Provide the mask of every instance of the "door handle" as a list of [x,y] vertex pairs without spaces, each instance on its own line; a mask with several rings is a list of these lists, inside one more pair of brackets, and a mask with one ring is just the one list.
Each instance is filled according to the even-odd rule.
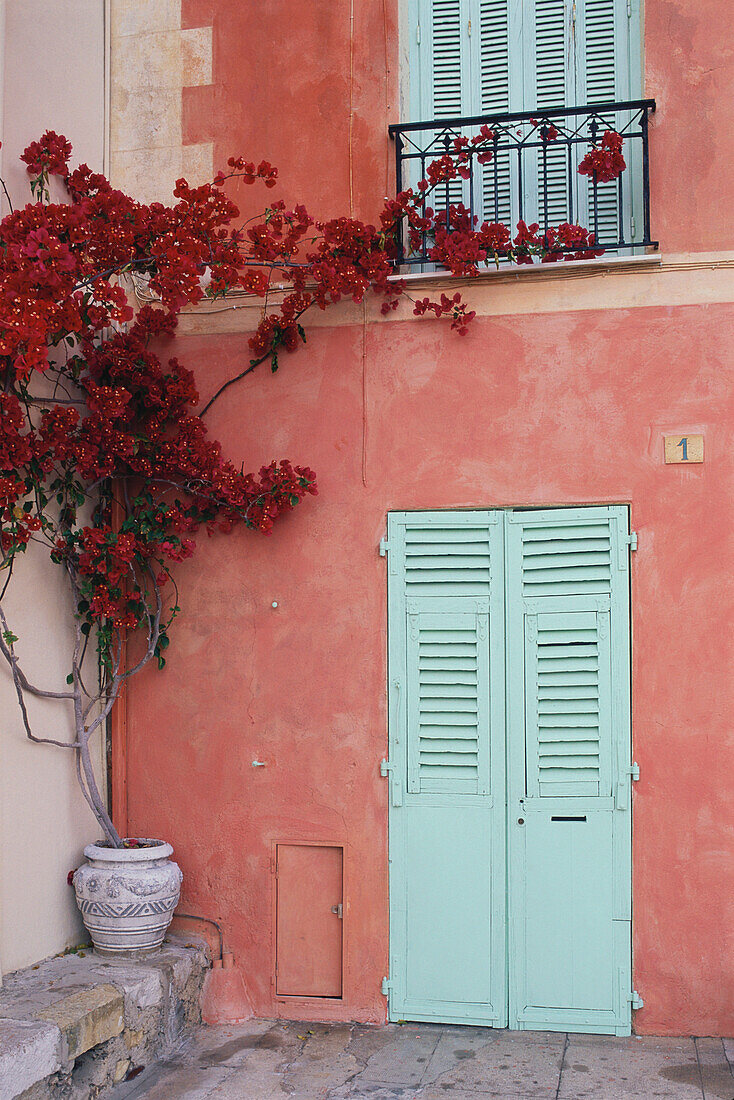
[[331,907],[331,912],[335,914],[339,919],[343,919],[343,903],[338,904]]

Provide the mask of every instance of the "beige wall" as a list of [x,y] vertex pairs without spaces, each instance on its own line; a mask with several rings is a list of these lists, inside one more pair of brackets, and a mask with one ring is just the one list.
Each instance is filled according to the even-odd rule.
[[176,180],[184,175],[191,183],[200,184],[213,177],[213,143],[184,143],[182,95],[184,89],[208,86],[212,79],[212,27],[181,28],[181,0],[111,0],[110,37],[111,41],[110,177],[113,184],[144,202],[170,202]]
[[[83,845],[96,838],[99,830],[78,789],[71,751],[30,744],[25,737],[10,676],[0,668],[0,965],[5,972],[24,966],[86,939],[66,873],[81,862]],[[87,161],[93,169],[102,170],[105,126],[104,0],[0,0],[2,123],[1,171],[16,205],[27,201],[27,176],[16,158],[25,146],[49,128],[65,134],[74,146],[74,162]],[[48,688],[64,687],[70,643],[67,603],[58,570],[40,556],[29,553],[18,565],[11,594],[4,602],[11,627],[20,638],[17,650],[31,679]],[[29,706],[37,734],[68,739],[72,725],[60,706],[31,699]],[[102,767],[102,750],[97,745],[97,763]]]

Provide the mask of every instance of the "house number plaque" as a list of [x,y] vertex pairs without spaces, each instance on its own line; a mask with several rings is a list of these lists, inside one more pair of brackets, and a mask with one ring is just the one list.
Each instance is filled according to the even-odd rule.
[[664,458],[665,464],[693,463],[702,463],[704,459],[704,445],[703,434],[680,434],[664,436]]

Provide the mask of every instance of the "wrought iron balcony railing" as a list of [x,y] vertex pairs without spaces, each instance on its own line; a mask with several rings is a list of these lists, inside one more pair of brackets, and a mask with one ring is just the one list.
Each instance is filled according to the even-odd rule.
[[[457,118],[447,118],[389,126],[389,133],[395,142],[397,191],[413,187],[424,178],[431,162],[447,154],[455,156],[455,139],[468,138],[470,143],[463,147],[468,155],[462,175],[442,183],[430,192],[423,205],[447,212],[451,204],[463,203],[478,223],[503,223],[514,233],[519,220],[538,223],[543,232],[564,222],[579,224],[594,233],[597,246],[617,255],[634,254],[658,245],[651,238],[648,133],[649,116],[655,109],[654,99]],[[622,151],[627,167],[616,180],[604,183],[577,172],[584,156],[607,130],[617,131],[623,138]],[[400,241],[398,262],[402,265],[429,265],[430,237],[425,233],[420,247],[410,246],[407,235]],[[484,126],[493,134],[490,140],[491,160],[486,158],[487,144],[470,144]]]

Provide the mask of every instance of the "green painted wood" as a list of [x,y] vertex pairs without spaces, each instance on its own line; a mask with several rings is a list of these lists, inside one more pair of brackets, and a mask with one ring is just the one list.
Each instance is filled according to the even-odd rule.
[[628,789],[630,754],[629,693],[629,560],[626,507],[605,507],[518,512],[507,515],[506,533],[508,654],[507,669],[510,1028],[629,1033],[631,977],[630,934],[630,804],[618,791]]
[[[446,513],[391,513],[388,523],[389,675],[393,693],[389,735],[393,790],[390,809],[390,969],[389,1018],[507,1025],[505,925],[505,833],[503,593],[503,538],[497,512]],[[493,624],[498,642],[489,644]]]
[[[628,0],[410,0],[407,15],[409,73],[407,118],[414,121],[496,112],[538,110],[636,98],[641,84],[640,22],[638,1],[628,9]],[[528,222],[556,225],[569,219],[591,227],[593,219],[590,181],[574,173],[586,147],[576,149],[570,184],[566,149],[548,144],[546,155],[549,169],[547,195],[539,193],[540,151],[535,162],[529,157],[523,161],[523,217]],[[498,157],[498,210],[495,218],[495,164],[485,165],[475,185],[475,207],[488,222],[498,220],[515,227],[520,214],[517,198],[517,164],[505,152]],[[597,220],[601,238],[617,239],[618,191],[616,182],[599,186]],[[469,203],[469,184],[456,178],[450,185],[450,201]],[[625,209],[632,210],[631,194],[632,171],[624,176]],[[636,164],[636,152],[630,149],[627,159]],[[418,181],[421,167],[416,163],[414,184]],[[624,125],[625,119],[616,122],[610,118],[607,125]],[[625,225],[624,234],[630,240],[631,225]]]
[[629,668],[629,562],[627,509],[620,507],[496,512],[392,513],[388,520],[388,612],[390,800],[390,1018],[626,1034],[630,1031],[631,954],[631,842]]

